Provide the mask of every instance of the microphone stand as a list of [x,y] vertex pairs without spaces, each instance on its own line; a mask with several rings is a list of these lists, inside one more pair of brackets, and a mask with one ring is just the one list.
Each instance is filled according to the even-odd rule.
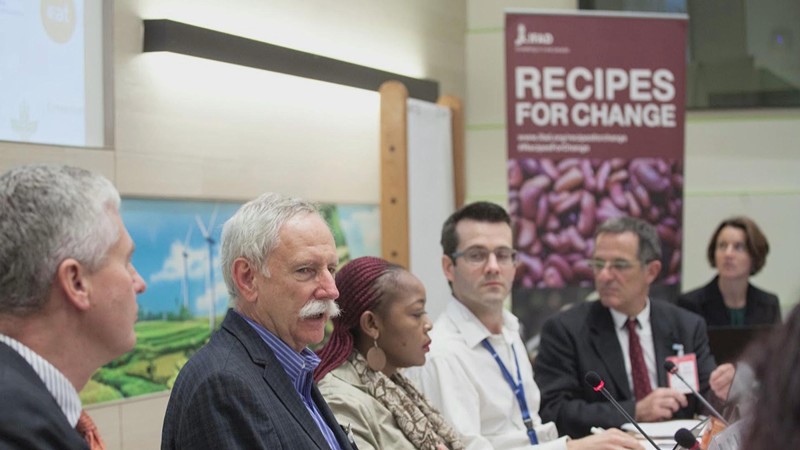
[[718,419],[726,426],[730,425],[717,410],[701,395],[682,377],[678,371],[676,366],[670,361],[665,362],[665,368],[667,372],[675,376],[693,393],[696,398],[700,400],[705,407]]
[[656,450],[660,450],[660,448],[644,431],[639,425],[624,409],[607,391],[603,386],[603,383],[599,387],[594,390],[601,392],[605,397],[607,399],[615,405],[618,410],[622,413],[629,422],[633,424],[638,431],[645,437]]

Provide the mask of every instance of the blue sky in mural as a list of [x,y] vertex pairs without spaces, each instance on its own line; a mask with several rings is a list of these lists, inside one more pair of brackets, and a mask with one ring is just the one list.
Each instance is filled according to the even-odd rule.
[[[193,315],[208,314],[210,303],[210,279],[214,277],[217,313],[221,314],[226,310],[228,297],[219,269],[219,250],[218,245],[222,224],[240,207],[239,203],[183,201],[147,200],[125,198],[122,203],[121,215],[137,247],[132,262],[148,285],[146,292],[138,297],[140,309],[150,313],[177,312],[184,302]],[[213,270],[209,272],[208,257],[209,247],[200,224],[207,230],[211,224],[209,236],[214,240],[212,246],[215,264]]]
[[381,247],[380,236],[380,217],[378,205],[337,205],[341,226],[346,238],[350,253],[351,260],[361,256],[380,256]]
[[[218,315],[223,314],[228,306],[228,295],[219,267],[219,243],[222,224],[235,213],[240,204],[231,202],[153,200],[124,198],[121,210],[123,220],[137,246],[132,262],[148,285],[146,292],[137,298],[141,312],[159,314],[167,312],[178,312],[181,304],[185,304],[193,316],[208,315],[212,296],[210,286],[214,286],[214,309]],[[380,251],[379,208],[373,205],[338,205],[340,220],[352,258],[365,255],[378,255]],[[214,266],[210,271],[208,262],[209,244],[204,235],[211,237]]]

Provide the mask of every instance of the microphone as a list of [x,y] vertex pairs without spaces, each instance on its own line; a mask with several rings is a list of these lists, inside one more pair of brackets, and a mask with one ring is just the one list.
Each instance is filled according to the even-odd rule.
[[677,367],[672,361],[668,360],[664,362],[664,367],[667,372],[675,376],[688,388],[689,388],[693,395],[701,401],[710,412],[726,426],[729,425],[722,415],[701,395],[678,373]]
[[696,439],[692,432],[685,428],[681,428],[675,433],[674,438],[678,445],[683,448],[689,450],[700,450],[700,444]]
[[596,392],[601,392],[629,422],[633,424],[638,431],[648,440],[655,449],[659,450],[660,448],[643,430],[639,425],[624,409],[610,394],[604,386],[604,382],[598,374],[593,371],[588,371],[585,376],[585,380],[592,388]]

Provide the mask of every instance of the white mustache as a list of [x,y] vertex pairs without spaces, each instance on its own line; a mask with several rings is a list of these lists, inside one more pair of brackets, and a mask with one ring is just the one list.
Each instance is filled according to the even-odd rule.
[[330,318],[337,317],[340,313],[340,309],[337,303],[333,300],[311,300],[300,309],[299,314],[300,319],[306,319],[327,313]]

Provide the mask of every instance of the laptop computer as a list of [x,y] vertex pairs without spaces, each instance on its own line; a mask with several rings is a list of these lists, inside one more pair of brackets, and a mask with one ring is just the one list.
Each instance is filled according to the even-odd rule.
[[735,363],[750,343],[764,335],[768,334],[774,327],[774,325],[753,325],[755,326],[733,327],[711,327],[707,329],[709,340],[710,351],[718,364],[729,363]]

